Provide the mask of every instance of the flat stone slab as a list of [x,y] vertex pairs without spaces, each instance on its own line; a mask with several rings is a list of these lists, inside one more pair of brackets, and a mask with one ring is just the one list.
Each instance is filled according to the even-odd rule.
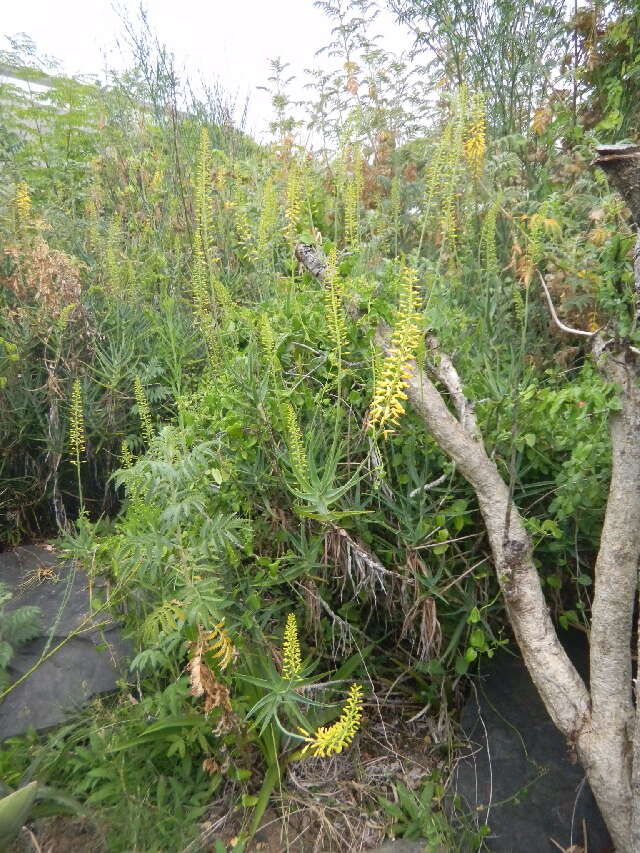
[[[550,720],[522,660],[518,657],[502,653],[492,663],[488,673],[477,682],[476,691],[464,709],[461,718],[462,727],[469,740],[469,751],[456,768],[451,790],[462,799],[461,810],[476,824],[488,824],[491,830],[485,846],[494,853],[559,853],[552,839],[565,851],[572,843],[593,853],[612,853],[613,846],[580,764],[572,760],[565,742]],[[584,678],[587,658],[586,646],[580,636],[567,639],[567,651]],[[587,836],[585,845],[583,827]]]
[[[126,674],[126,662],[131,653],[129,645],[121,636],[119,625],[104,611],[91,615],[89,582],[86,574],[69,563],[61,561],[50,546],[22,546],[0,554],[0,579],[14,596],[6,606],[7,611],[26,605],[40,607],[40,635],[31,641],[19,646],[9,664],[8,671],[12,682],[34,670],[0,702],[0,741],[23,733],[31,728],[40,731],[62,723],[94,696],[117,689],[117,680]],[[103,589],[97,583],[92,591],[94,596],[104,599]]]

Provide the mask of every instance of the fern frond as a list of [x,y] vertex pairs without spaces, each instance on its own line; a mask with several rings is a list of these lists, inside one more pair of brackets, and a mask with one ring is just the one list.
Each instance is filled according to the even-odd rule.
[[141,631],[141,635],[144,642],[149,645],[156,644],[161,634],[170,634],[176,632],[184,621],[184,610],[182,602],[175,599],[163,602],[150,613],[147,615],[142,624]]
[[351,147],[351,173],[347,180],[344,193],[344,204],[345,244],[355,249],[359,248],[359,240],[360,220],[359,216],[360,206],[360,199],[362,192],[362,156],[360,146],[356,144]]
[[301,210],[301,202],[302,198],[301,189],[300,170],[297,162],[294,160],[290,163],[286,192],[286,203],[285,214],[286,224],[285,233],[288,243],[293,246],[296,241]]
[[257,243],[255,253],[255,260],[262,265],[267,264],[272,256],[273,252],[272,244],[275,230],[279,218],[278,199],[275,187],[272,179],[268,178],[263,188],[257,234]]
[[30,605],[25,605],[2,615],[2,630],[0,635],[7,642],[14,646],[18,644],[26,642],[38,636],[40,628],[40,608]]
[[200,136],[198,159],[196,174],[195,207],[197,232],[200,236],[202,247],[207,263],[212,263],[213,211],[211,189],[211,177],[212,167],[208,132],[207,127],[202,127]]
[[486,212],[482,225],[481,234],[481,251],[483,256],[485,272],[490,276],[498,276],[499,270],[497,253],[496,234],[497,218],[500,207],[500,199],[498,196],[494,201]]

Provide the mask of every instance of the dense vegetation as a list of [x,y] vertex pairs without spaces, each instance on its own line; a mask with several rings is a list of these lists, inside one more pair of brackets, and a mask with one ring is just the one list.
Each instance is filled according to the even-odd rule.
[[[206,829],[216,851],[243,850],[269,804],[287,816],[300,809],[326,848],[354,850],[389,833],[427,838],[444,850],[477,850],[486,830],[463,813],[445,819],[441,807],[465,676],[510,640],[474,495],[404,401],[402,372],[409,357],[430,358],[425,333],[435,334],[465,380],[489,451],[527,517],[548,601],[561,628],[588,625],[593,562],[608,485],[610,454],[606,423],[615,398],[579,345],[568,345],[551,325],[539,282],[542,273],[564,321],[589,330],[614,316],[622,335],[637,335],[626,320],[633,236],[625,205],[590,166],[595,143],[637,137],[639,15],[633,2],[595,3],[566,21],[564,3],[456,3],[399,0],[390,4],[431,52],[409,58],[389,56],[371,36],[375,7],[367,0],[319,3],[333,19],[335,39],[307,104],[290,102],[285,64],[273,62],[273,144],[261,147],[234,126],[232,107],[218,89],[196,96],[176,76],[169,54],[132,30],[133,69],[104,86],[46,73],[26,45],[15,44],[0,60],[17,75],[0,85],[0,153],[0,540],[6,545],[52,537],[91,574],[108,579],[108,599],[93,602],[121,617],[136,649],[128,682],[73,723],[48,737],[30,736],[4,744],[0,777],[9,788],[34,775],[88,811],[109,851],[180,850]],[[425,773],[408,781],[397,769],[372,777],[362,756],[394,754],[415,730],[406,722],[420,713]],[[300,265],[295,246],[302,243],[327,257],[322,281]],[[381,320],[393,328],[393,349],[383,357],[373,339]],[[316,797],[336,752],[330,797]],[[505,52],[494,64],[493,44]]]

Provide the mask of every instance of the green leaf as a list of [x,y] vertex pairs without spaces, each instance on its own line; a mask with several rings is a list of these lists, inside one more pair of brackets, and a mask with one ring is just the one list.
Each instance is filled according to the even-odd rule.
[[480,610],[475,606],[471,610],[467,620],[468,623],[473,624],[479,622],[481,618]]
[[469,666],[469,662],[466,658],[462,656],[457,656],[455,664],[455,670],[458,675],[462,675],[466,674]]
[[486,641],[484,632],[481,628],[477,628],[471,632],[470,638],[470,642],[473,647],[477,648],[481,648],[485,646]]
[[401,808],[396,804],[381,796],[377,796],[378,801],[387,814],[397,820],[401,820],[404,818],[404,814]]
[[5,668],[11,659],[13,654],[13,650],[10,644],[4,641],[0,641],[0,669]]
[[8,795],[0,800],[0,844],[4,846],[18,833],[28,816],[37,793],[38,783],[34,782]]
[[253,773],[249,770],[244,768],[232,767],[229,771],[229,777],[236,781],[246,781],[250,779]]

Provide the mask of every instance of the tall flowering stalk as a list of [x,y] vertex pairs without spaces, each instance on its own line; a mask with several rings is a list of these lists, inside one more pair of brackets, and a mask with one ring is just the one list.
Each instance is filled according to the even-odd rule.
[[81,472],[80,468],[86,449],[82,391],[80,379],[75,379],[72,388],[70,414],[69,445],[71,464],[75,467],[76,471],[80,509],[80,515],[84,512]]
[[484,97],[477,92],[472,99],[466,137],[464,143],[464,155],[470,170],[476,179],[480,177],[484,163],[486,148],[486,125]]
[[344,209],[345,241],[346,245],[354,249],[358,249],[359,243],[360,221],[359,217],[360,199],[362,194],[363,180],[362,156],[360,146],[356,143],[351,150],[351,173],[346,182],[344,193]]
[[23,234],[31,222],[32,214],[32,203],[28,185],[25,181],[21,181],[17,185],[14,198],[14,207],[18,233]]
[[278,358],[275,338],[268,314],[263,312],[258,316],[257,329],[258,341],[264,362],[268,368],[269,374],[275,386],[279,388],[281,377],[281,366]]
[[134,393],[138,408],[138,412],[141,424],[141,427],[144,439],[149,445],[154,435],[150,407],[139,376],[136,376],[134,380]]
[[285,402],[282,408],[282,412],[284,421],[286,441],[288,450],[291,467],[299,485],[302,486],[308,481],[308,462],[301,430],[294,409],[290,403]]
[[296,240],[301,211],[302,195],[301,179],[299,166],[296,161],[292,161],[289,168],[286,191],[285,220],[286,220],[285,232],[286,238],[292,248]]
[[324,275],[325,322],[333,345],[333,357],[338,371],[338,396],[340,396],[340,387],[342,371],[342,358],[347,346],[347,327],[343,299],[343,288],[337,266],[337,257],[335,247],[329,253]]

